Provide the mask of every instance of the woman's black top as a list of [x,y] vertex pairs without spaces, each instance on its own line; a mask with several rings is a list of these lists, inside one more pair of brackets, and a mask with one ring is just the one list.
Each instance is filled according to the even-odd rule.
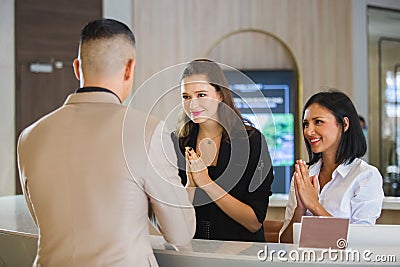
[[[261,225],[265,219],[271,191],[271,185],[274,179],[272,166],[270,157],[265,139],[261,133],[255,129],[247,130],[247,137],[233,137],[228,141],[221,140],[221,143],[216,166],[209,166],[208,171],[209,177],[227,192],[240,201],[250,206],[254,211]],[[240,224],[232,219],[221,210],[209,197],[202,189],[196,188],[193,204],[196,212],[196,229],[195,238],[200,239],[225,240],[246,241],[257,241],[264,242],[264,232],[262,226],[257,232],[253,233],[248,230]],[[186,165],[184,155],[185,147],[189,146],[195,149],[198,135],[198,125],[195,125],[193,133],[187,140],[178,139],[174,132],[171,134],[178,159],[179,173],[182,180],[182,184],[186,186],[187,178],[185,168]]]

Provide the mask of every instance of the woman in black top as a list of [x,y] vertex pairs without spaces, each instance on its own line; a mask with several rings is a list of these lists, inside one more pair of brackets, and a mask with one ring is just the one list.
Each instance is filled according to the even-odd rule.
[[197,224],[195,238],[221,240],[254,241],[264,241],[263,222],[265,218],[273,179],[273,170],[266,142],[262,134],[243,118],[234,104],[224,73],[217,63],[204,59],[191,61],[184,70],[181,81],[181,88],[183,111],[182,118],[176,132],[172,134],[178,159],[179,173],[183,184],[186,185],[196,210]]

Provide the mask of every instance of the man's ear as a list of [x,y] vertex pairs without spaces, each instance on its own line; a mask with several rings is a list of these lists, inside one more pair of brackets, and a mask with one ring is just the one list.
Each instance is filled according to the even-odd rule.
[[78,80],[81,80],[79,69],[80,65],[78,58],[75,58],[73,62],[73,66],[74,72],[75,75]]
[[344,129],[343,129],[345,133],[349,128],[349,121],[348,117],[344,117],[343,120],[343,125]]
[[134,75],[135,61],[134,59],[129,59],[126,64],[125,67],[124,78],[125,80],[129,80]]

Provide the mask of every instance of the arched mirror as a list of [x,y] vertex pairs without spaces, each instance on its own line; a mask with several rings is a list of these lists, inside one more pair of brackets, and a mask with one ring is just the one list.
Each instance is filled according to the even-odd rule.
[[[247,105],[243,105],[242,100],[235,98],[237,105],[243,116],[253,122],[265,136],[268,144],[273,162],[275,178],[272,188],[273,193],[288,193],[292,174],[294,161],[300,154],[300,138],[299,107],[301,107],[300,99],[302,99],[302,86],[300,73],[296,59],[290,48],[279,36],[266,31],[255,29],[243,29],[228,33],[217,40],[204,52],[206,57],[236,69],[250,79],[262,93],[264,99],[260,101],[248,87],[249,80],[243,81],[236,72],[226,71],[226,76],[233,94],[240,93]],[[270,111],[256,106],[266,99],[270,110]]]
[[368,7],[368,33],[369,55],[369,93],[370,105],[369,124],[365,129],[367,136],[369,146],[369,161],[374,165],[378,167],[384,178],[384,190],[386,196],[400,196],[400,85],[400,11],[396,10]]

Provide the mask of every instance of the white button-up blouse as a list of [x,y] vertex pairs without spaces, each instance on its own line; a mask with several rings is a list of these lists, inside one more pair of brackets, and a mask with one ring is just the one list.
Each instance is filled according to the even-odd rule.
[[[334,217],[345,218],[349,218],[351,224],[375,224],[376,220],[380,215],[384,196],[382,185],[383,181],[382,177],[377,168],[367,163],[361,159],[357,158],[352,163],[339,165],[334,171],[332,175],[332,179],[327,183],[319,193],[319,201],[324,208]],[[292,219],[297,204],[293,179],[290,188],[289,198],[285,213],[284,224],[280,232],[281,235]],[[319,174],[322,163],[321,159],[309,168],[309,172],[310,176]],[[308,210],[306,215],[312,215]]]

